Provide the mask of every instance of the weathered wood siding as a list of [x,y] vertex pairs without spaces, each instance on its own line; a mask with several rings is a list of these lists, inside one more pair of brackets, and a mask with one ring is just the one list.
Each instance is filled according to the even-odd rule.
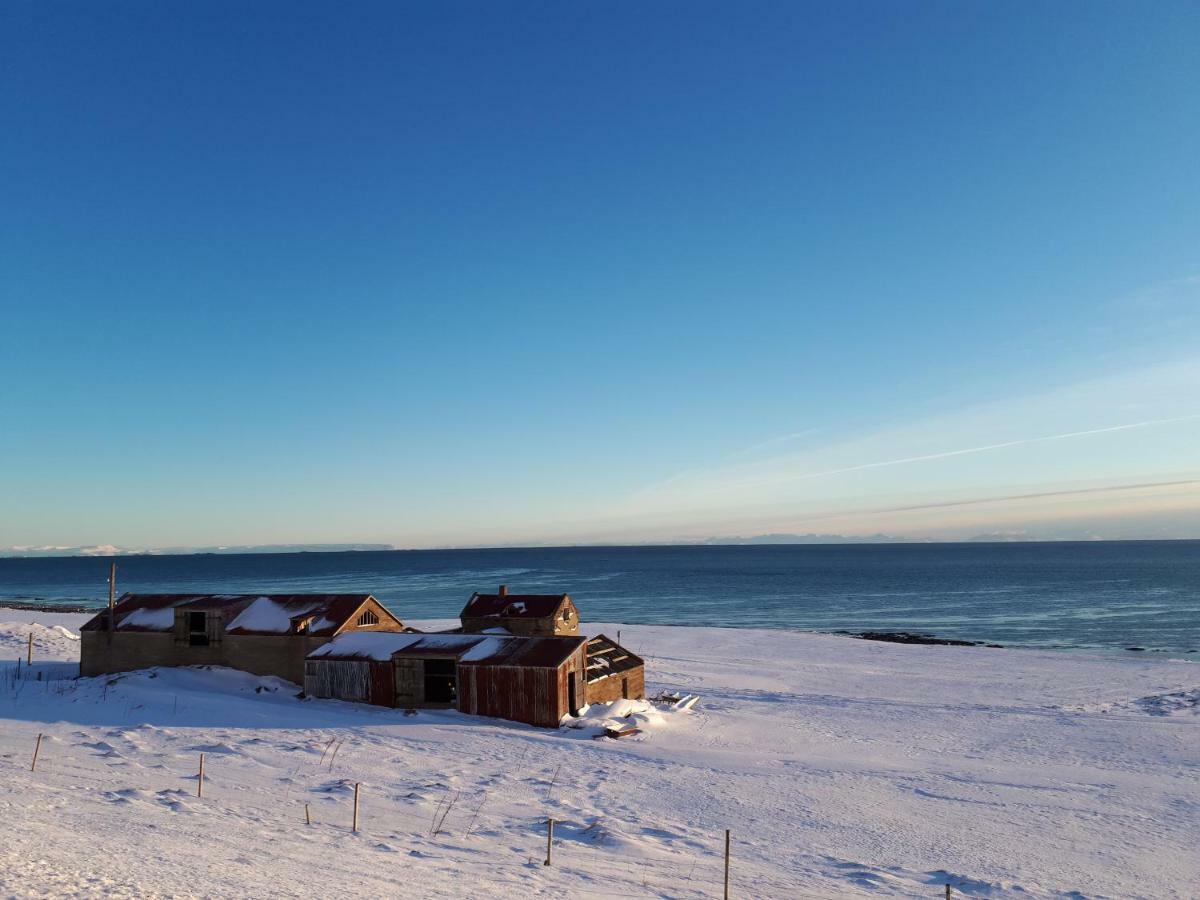
[[459,710],[467,713],[509,719],[543,727],[558,727],[563,716],[569,712],[568,673],[575,671],[577,679],[577,702],[585,703],[584,666],[584,653],[582,648],[557,669],[512,666],[458,665]]
[[[588,685],[586,703],[609,702],[620,699],[645,699],[645,683],[644,666],[638,666],[603,678]],[[624,689],[623,679],[627,679],[627,693]]]
[[335,660],[317,659],[307,661],[305,665],[304,689],[308,696],[327,699],[336,699],[355,702],[365,702],[388,707],[393,706],[393,686],[389,662],[382,663],[363,660]]
[[423,665],[421,659],[409,658],[394,659],[394,678],[395,706],[407,708],[417,707],[422,704],[424,692],[423,685]]
[[[403,624],[385,607],[374,598],[370,597],[359,610],[347,620],[345,624],[337,633],[368,631],[396,632],[402,630]],[[380,621],[371,625],[357,625],[357,618],[366,612],[374,612]]]

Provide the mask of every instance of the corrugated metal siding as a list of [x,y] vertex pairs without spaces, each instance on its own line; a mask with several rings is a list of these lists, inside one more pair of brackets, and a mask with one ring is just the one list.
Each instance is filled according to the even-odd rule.
[[391,707],[395,706],[395,686],[392,663],[388,661],[381,662],[374,661],[369,663],[371,676],[371,695],[369,701],[376,705]]
[[305,667],[304,688],[307,695],[320,698],[372,703],[385,706],[393,706],[393,686],[390,663],[376,663],[360,660],[318,660],[306,660]]
[[544,727],[557,727],[569,709],[568,686],[568,672],[575,671],[577,675],[577,703],[585,703],[584,666],[584,652],[582,648],[557,669],[508,666],[459,665],[459,709],[466,713],[504,718]]
[[509,719],[552,728],[560,723],[555,700],[557,675],[555,670],[491,666],[461,666],[460,671],[460,709],[468,713]]

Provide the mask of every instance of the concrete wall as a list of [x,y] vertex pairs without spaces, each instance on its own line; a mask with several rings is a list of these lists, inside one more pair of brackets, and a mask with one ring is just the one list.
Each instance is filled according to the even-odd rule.
[[[81,674],[86,677],[158,666],[214,665],[231,667],[255,674],[280,677],[303,686],[305,675],[304,659],[309,653],[328,642],[331,638],[289,634],[269,635],[230,635],[223,632],[223,621],[219,610],[208,610],[207,620],[210,643],[206,646],[192,646],[187,642],[186,615],[189,610],[177,610],[174,632],[104,631],[82,631],[81,636]],[[403,628],[372,597],[360,612],[375,611],[381,621],[373,625],[357,627],[352,620],[343,633],[357,631],[398,631]]]
[[[395,706],[401,708],[453,708],[456,704],[443,702],[428,702],[425,695],[425,673],[424,666],[425,658],[405,656],[393,659],[395,678]],[[438,656],[430,654],[429,659],[454,660],[454,656]]]
[[[591,683],[587,687],[587,703],[602,703],[622,699],[645,699],[645,683],[644,666],[638,666],[627,671],[618,673]],[[624,689],[623,679],[627,681],[627,693]]]
[[150,632],[118,632],[83,631],[81,635],[81,674],[87,677],[159,666],[215,665],[232,667],[255,674],[281,677],[298,685],[304,682],[304,660],[308,653],[328,642],[328,638],[290,635],[221,636],[219,640],[207,646],[193,646],[176,641],[172,633]]

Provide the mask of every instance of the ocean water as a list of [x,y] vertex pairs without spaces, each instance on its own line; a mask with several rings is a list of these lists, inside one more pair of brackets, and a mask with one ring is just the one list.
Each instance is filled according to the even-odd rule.
[[[364,591],[373,593],[402,618],[454,618],[473,590],[493,590],[503,582],[514,592],[570,592],[588,621],[814,630],[903,630],[1017,646],[1180,653],[1200,652],[1200,541],[1143,542],[612,547],[117,557],[119,590],[202,592]],[[109,560],[92,558],[0,558],[0,599],[55,604],[104,603]]]

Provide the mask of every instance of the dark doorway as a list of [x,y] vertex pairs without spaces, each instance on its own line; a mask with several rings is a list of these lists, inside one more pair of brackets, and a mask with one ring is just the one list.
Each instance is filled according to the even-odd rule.
[[570,712],[572,716],[577,716],[579,712],[579,706],[577,698],[577,674],[573,671],[568,674],[568,703]]
[[629,699],[629,689],[628,678],[622,678],[622,698]]
[[188,613],[188,627],[189,645],[194,646],[206,646],[210,643],[207,631],[207,617],[204,611]]
[[424,676],[425,702],[451,704],[455,703],[457,694],[456,671],[456,661],[452,659],[424,659]]

